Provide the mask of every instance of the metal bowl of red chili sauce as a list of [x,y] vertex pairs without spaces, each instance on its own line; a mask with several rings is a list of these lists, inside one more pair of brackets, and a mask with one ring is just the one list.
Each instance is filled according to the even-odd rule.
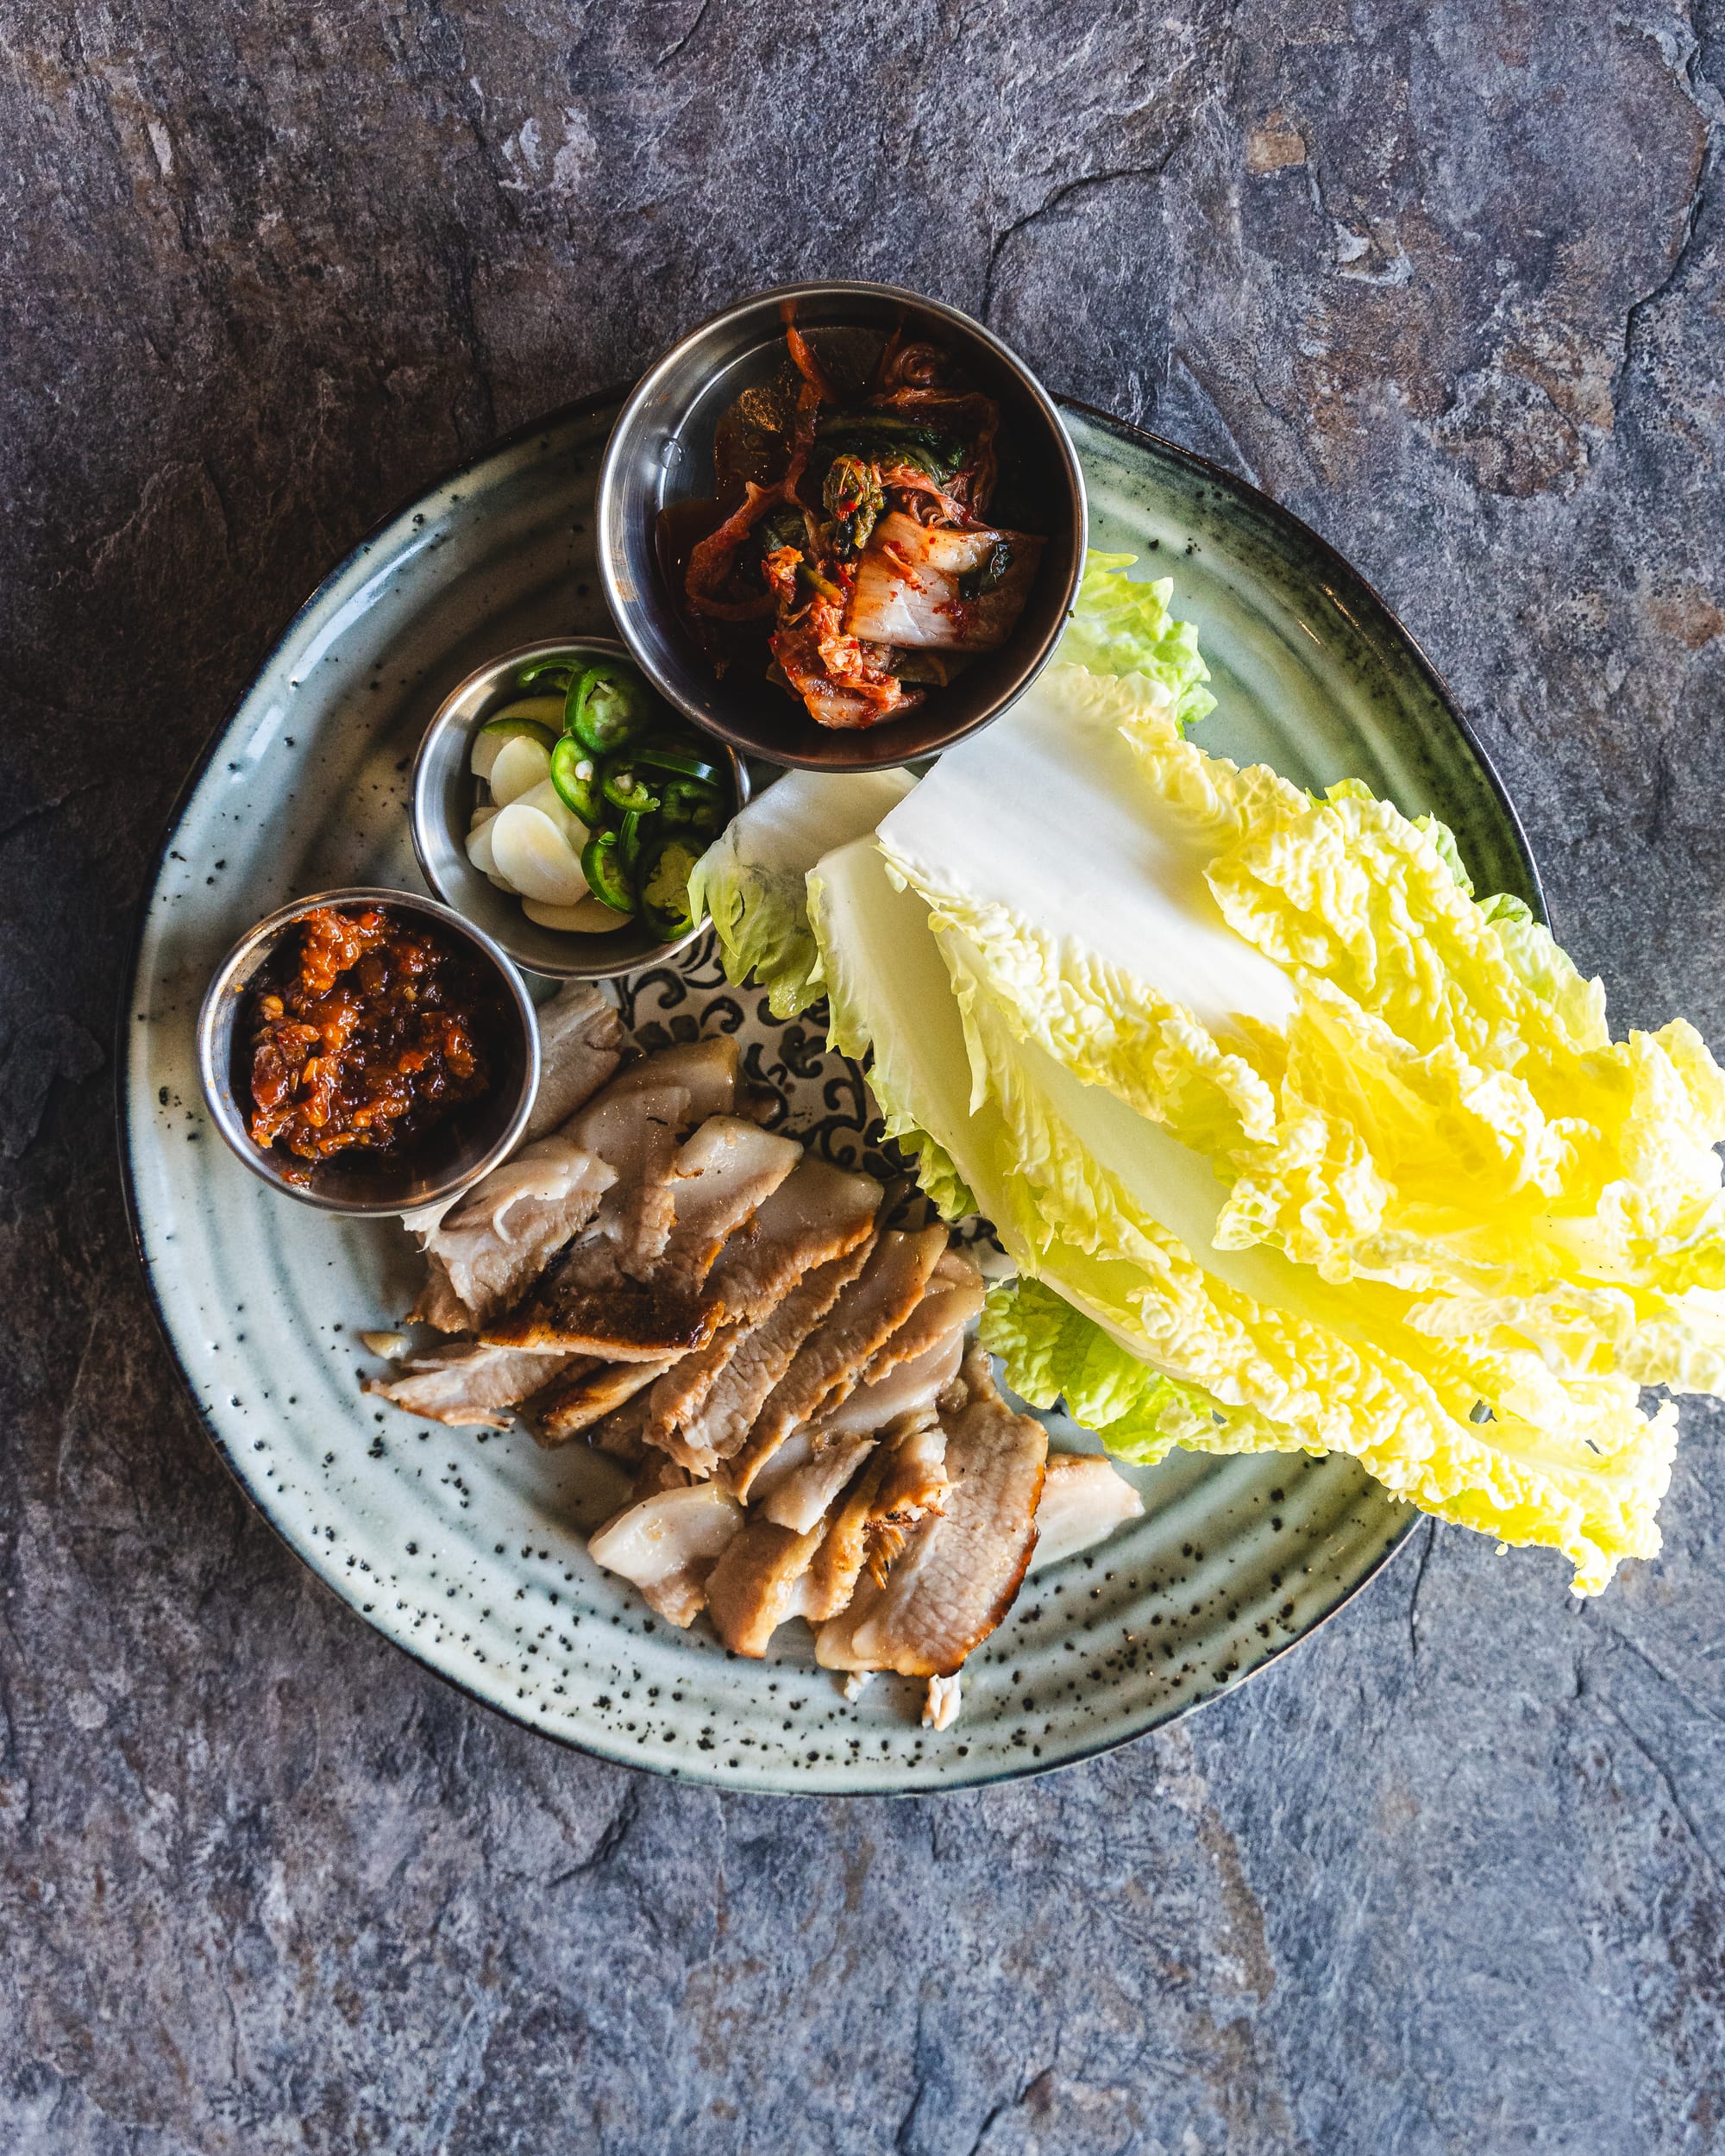
[[283,1194],[334,1213],[376,1217],[435,1205],[457,1194],[505,1158],[526,1127],[540,1079],[539,1036],[531,1002],[514,967],[491,938],[444,905],[406,892],[367,887],[331,890],[298,901],[263,919],[233,949],[212,978],[200,1012],[197,1037],[200,1073],[208,1106],[223,1138],[253,1173]]
[[607,602],[634,658],[666,699],[737,750],[787,764],[835,770],[876,770],[935,753],[983,727],[1022,694],[1052,655],[1082,573],[1087,509],[1079,462],[1052,399],[1020,359],[980,323],[943,304],[885,285],[824,283],[781,287],[738,304],[698,327],[657,360],[631,393],[613,429],[600,471],[597,517],[598,561]]

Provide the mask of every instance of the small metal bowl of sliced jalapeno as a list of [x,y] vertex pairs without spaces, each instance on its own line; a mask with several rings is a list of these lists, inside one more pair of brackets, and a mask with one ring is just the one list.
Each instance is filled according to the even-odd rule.
[[439,705],[416,757],[411,798],[411,836],[419,866],[434,894],[487,932],[521,968],[557,978],[603,978],[663,962],[694,937],[687,883],[695,862],[750,795],[747,772],[737,754],[692,728],[648,683],[621,642],[587,637],[537,644],[508,653],[469,676]]

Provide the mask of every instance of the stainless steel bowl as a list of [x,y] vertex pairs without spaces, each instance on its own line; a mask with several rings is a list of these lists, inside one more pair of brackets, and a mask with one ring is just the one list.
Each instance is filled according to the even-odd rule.
[[[662,693],[696,723],[739,750],[785,764],[839,770],[875,770],[932,754],[984,726],[1024,693],[1048,660],[1076,595],[1085,548],[1086,504],[1081,468],[1055,406],[1035,377],[992,332],[957,310],[892,287],[862,283],[818,283],[775,288],[724,310],[697,328],[658,360],[634,390],[616,423],[601,465],[597,505],[597,553],[606,601],[633,655]],[[715,432],[719,419],[744,390],[774,378],[784,363],[785,312],[788,307],[818,351],[826,335],[881,338],[899,326],[953,353],[973,381],[1002,404],[1003,487],[1010,482],[1019,527],[1049,534],[1037,583],[1009,641],[997,651],[977,655],[954,683],[930,693],[912,714],[863,730],[824,730],[789,694],[735,665],[720,679],[690,634],[668,577],[659,542],[666,512],[713,495]]]
[[[254,1175],[284,1194],[333,1213],[365,1217],[396,1213],[452,1197],[499,1163],[518,1140],[530,1119],[540,1078],[539,1035],[533,1005],[515,968],[491,938],[448,907],[426,898],[397,890],[364,887],[334,889],[298,900],[260,921],[230,950],[210,983],[199,1013],[197,1039],[199,1073],[206,1101],[221,1136]],[[251,981],[285,933],[316,907],[371,904],[426,916],[474,950],[497,975],[517,1021],[517,1032],[503,1044],[503,1066],[489,1094],[456,1112],[401,1157],[353,1150],[314,1165],[307,1186],[288,1181],[283,1157],[252,1141],[241,1101],[245,1082],[235,1030]]]
[[[518,899],[491,883],[471,862],[465,849],[477,783],[468,766],[473,736],[487,715],[523,693],[512,687],[517,669],[542,658],[582,655],[628,660],[631,654],[615,639],[584,637],[549,641],[510,651],[471,674],[440,705],[423,736],[412,774],[410,810],[411,837],[419,866],[431,891],[463,917],[479,925],[518,966],[553,978],[594,980],[631,973],[668,960],[700,933],[699,925],[673,943],[656,941],[643,924],[631,920],[606,933],[590,935],[544,928],[527,918]],[[749,779],[740,758],[726,750],[736,805],[740,808],[750,798]]]

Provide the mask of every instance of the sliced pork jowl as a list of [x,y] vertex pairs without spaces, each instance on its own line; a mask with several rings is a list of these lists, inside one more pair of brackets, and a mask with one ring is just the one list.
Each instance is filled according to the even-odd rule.
[[663,1440],[668,1449],[694,1472],[706,1475],[734,1456],[747,1442],[762,1407],[791,1368],[806,1341],[834,1307],[844,1292],[862,1273],[875,1246],[871,1237],[844,1255],[816,1267],[731,1348],[695,1414],[669,1431]]
[[721,1639],[733,1652],[757,1659],[764,1655],[777,1626],[799,1611],[800,1589],[823,1537],[821,1524],[800,1535],[751,1514],[741,1531],[729,1544],[706,1583],[706,1608]]
[[597,1426],[650,1386],[670,1365],[668,1358],[636,1362],[605,1362],[582,1356],[571,1356],[547,1382],[524,1398],[521,1413],[540,1445],[551,1449]]
[[[421,1316],[479,1332],[408,1357],[368,1390],[427,1419],[506,1428],[518,1410],[543,1444],[580,1436],[634,1473],[630,1500],[590,1540],[595,1561],[634,1584],[668,1621],[686,1626],[703,1609],[733,1653],[763,1656],[781,1623],[800,1615],[816,1628],[817,1660],[857,1683],[876,1669],[932,1679],[926,1716],[943,1727],[958,1709],[957,1668],[1008,1609],[1026,1570],[1084,1550],[1142,1509],[1135,1492],[1103,1459],[1047,1459],[1043,1426],[1001,1401],[982,1351],[964,1351],[985,1289],[977,1269],[943,1230],[880,1232],[881,1184],[821,1160],[768,1129],[740,1081],[734,1040],[694,1041],[623,1067],[551,1136],[531,1143],[442,1214],[415,1222],[433,1263]],[[610,1055],[604,1012],[569,1008],[566,1030],[593,1071]]]
[[812,1154],[804,1153],[794,1169],[727,1242],[716,1269],[716,1283],[722,1290],[729,1318],[750,1321],[772,1308],[795,1283],[819,1265],[849,1253],[869,1238],[884,1194],[881,1184],[871,1176],[840,1168]]
[[964,1405],[942,1413],[947,1437],[944,1466],[950,1484],[942,1512],[927,1514],[911,1528],[882,1584],[869,1576],[860,1579],[848,1608],[822,1626],[817,1636],[817,1659],[824,1668],[847,1670],[892,1670],[906,1676],[950,1676],[998,1624],[1015,1596],[1036,1543],[1036,1513],[1045,1470],[1047,1437],[1041,1423],[1007,1407],[994,1387],[985,1351],[976,1349],[963,1367]]
[[603,1221],[559,1259],[521,1309],[488,1329],[485,1337],[507,1344],[561,1347],[620,1360],[662,1362],[706,1345],[725,1315],[719,1291],[707,1291],[707,1275],[727,1237],[772,1194],[800,1157],[797,1144],[735,1117],[709,1118],[667,1163],[662,1185],[666,1214],[650,1259],[624,1222],[619,1238],[608,1238]]
[[940,1394],[957,1376],[963,1352],[965,1327],[982,1307],[982,1282],[969,1262],[950,1250],[941,1257],[920,1298],[904,1320],[871,1355],[855,1388],[788,1435],[755,1471],[748,1499],[780,1524],[803,1532],[812,1525],[866,1459],[874,1438],[894,1426],[930,1414]]
[[367,1379],[363,1389],[418,1418],[457,1426],[507,1428],[518,1405],[577,1358],[559,1351],[521,1351],[464,1340],[429,1348],[397,1363],[390,1377]]
[[664,1490],[630,1504],[591,1537],[588,1551],[598,1564],[636,1585],[654,1610],[681,1628],[690,1625],[703,1606],[708,1576],[730,1542],[743,1526],[743,1511],[721,1487],[710,1482]]
[[488,1320],[484,1335],[498,1345],[578,1348],[575,1328],[558,1325],[559,1307],[625,1285],[664,1247],[675,1213],[668,1181],[691,1106],[691,1093],[682,1086],[613,1083],[572,1121],[563,1134],[605,1163],[613,1177],[589,1225],[558,1257],[513,1308]]
[[814,1526],[875,1449],[877,1440],[874,1431],[863,1431],[836,1437],[818,1445],[808,1426],[788,1437],[756,1476],[750,1489],[750,1508],[766,1518],[800,1533]]
[[568,1138],[556,1135],[525,1147],[460,1198],[424,1235],[429,1280],[411,1317],[449,1332],[475,1329],[519,1299],[540,1276],[550,1258],[590,1221],[618,1176],[610,1164]]
[[617,1008],[591,983],[572,981],[536,1010],[541,1052],[541,1080],[524,1136],[529,1144],[555,1131],[611,1078],[619,1064],[624,1040]]
[[738,1097],[741,1084],[739,1044],[733,1036],[714,1036],[665,1048],[622,1067],[605,1090],[605,1100],[625,1098],[630,1092],[668,1085],[679,1086],[689,1094],[687,1127],[693,1127],[712,1115],[740,1112]]
[[[806,1154],[789,1175],[729,1237],[714,1268],[710,1285],[725,1311],[722,1327],[706,1348],[680,1362],[655,1388],[647,1430],[649,1442],[670,1446],[695,1420],[732,1360],[794,1290],[826,1264],[850,1255],[868,1241],[883,1192],[873,1178],[842,1170]],[[712,1451],[708,1439],[697,1436],[685,1448],[692,1456]],[[834,1293],[844,1281],[833,1279]]]
[[861,1275],[842,1293],[831,1314],[808,1338],[763,1404],[730,1473],[733,1488],[745,1501],[754,1477],[793,1430],[849,1396],[876,1352],[914,1308],[947,1243],[946,1230],[934,1227],[911,1234],[889,1231],[880,1237]]
[[728,1238],[761,1210],[791,1175],[803,1156],[795,1140],[766,1132],[753,1123],[729,1115],[715,1115],[704,1123],[679,1150],[672,1167],[673,1225],[651,1278],[703,1288]]
[[1101,1543],[1127,1520],[1142,1516],[1145,1507],[1139,1495],[1105,1457],[1078,1454],[1051,1455],[1038,1512],[1038,1541],[1028,1571],[1036,1573]]

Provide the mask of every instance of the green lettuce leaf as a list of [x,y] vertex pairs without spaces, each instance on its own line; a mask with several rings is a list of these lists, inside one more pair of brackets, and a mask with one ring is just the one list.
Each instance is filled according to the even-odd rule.
[[740,987],[754,976],[766,990],[771,1012],[782,1020],[806,1008],[825,993],[819,953],[807,915],[806,877],[825,852],[872,830],[917,782],[911,772],[895,769],[868,774],[831,774],[794,769],[777,780],[736,817],[697,862],[688,885],[693,917],[712,919],[728,980]]
[[1088,552],[1073,616],[1056,651],[1057,661],[1083,666],[1094,674],[1113,676],[1137,674],[1165,705],[1172,721],[1180,727],[1198,721],[1214,708],[1215,698],[1202,686],[1210,677],[1199,650],[1196,627],[1172,618],[1168,611],[1173,592],[1172,579],[1134,582],[1126,573],[1138,560],[1133,555]]

